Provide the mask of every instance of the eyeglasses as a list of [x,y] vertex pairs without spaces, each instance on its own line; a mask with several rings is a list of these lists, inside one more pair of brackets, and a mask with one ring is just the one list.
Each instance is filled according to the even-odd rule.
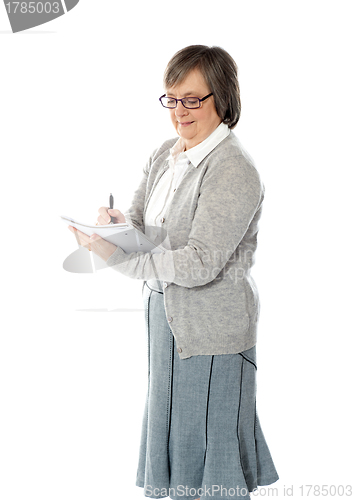
[[177,107],[178,101],[181,101],[182,104],[185,108],[190,109],[200,108],[201,106],[201,102],[202,102],[214,94],[212,93],[211,93],[201,99],[197,97],[186,97],[181,99],[177,99],[172,97],[167,97],[166,94],[160,97],[159,99],[163,107],[172,109]]

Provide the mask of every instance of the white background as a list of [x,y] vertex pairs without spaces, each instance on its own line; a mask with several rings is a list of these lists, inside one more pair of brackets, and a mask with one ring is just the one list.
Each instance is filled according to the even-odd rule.
[[131,280],[109,269],[93,274],[73,274],[63,271],[62,262],[78,245],[58,215],[68,215],[87,222],[95,222],[98,208],[108,203],[109,192],[114,192],[116,209],[127,210],[149,155],[162,141],[176,134],[157,98],[162,94],[162,73],[168,61],[177,50],[191,44],[219,45],[228,50],[238,63],[243,113],[235,132],[255,160],[266,189],[254,274],[261,298],[258,350],[258,410],[261,424],[279,474],[278,497],[284,497],[283,488],[293,487],[293,498],[302,498],[300,485],[346,485],[352,482],[352,383],[353,189],[353,56],[352,1],[229,1],[220,2],[182,1],[170,4],[160,1],[127,2],[82,0],[71,12],[47,24],[12,35],[5,8],[0,6],[1,98],[0,122],[1,192],[1,279],[2,297],[0,363],[0,497],[4,500],[74,500],[144,498],[135,481],[147,371],[145,331],[140,281]]

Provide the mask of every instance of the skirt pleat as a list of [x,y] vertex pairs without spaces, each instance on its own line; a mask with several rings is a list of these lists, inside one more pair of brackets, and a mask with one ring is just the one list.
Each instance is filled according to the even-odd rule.
[[148,352],[148,387],[142,426],[141,440],[136,485],[144,488],[144,495],[150,498],[163,498],[168,496],[174,500],[189,500],[209,498],[220,500],[240,498],[249,499],[249,493],[259,486],[272,484],[279,478],[260,425],[256,407],[256,347],[238,354],[195,356],[185,359],[179,358],[174,337],[168,325],[164,306],[163,293],[151,290],[145,284],[143,292],[145,311]]

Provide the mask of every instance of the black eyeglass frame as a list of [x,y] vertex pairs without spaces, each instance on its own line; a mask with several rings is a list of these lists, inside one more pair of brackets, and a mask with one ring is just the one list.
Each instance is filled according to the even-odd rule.
[[[202,98],[191,96],[180,99],[179,99],[172,97],[169,99],[174,99],[176,103],[175,106],[164,106],[162,100],[164,97],[168,97],[165,94],[159,98],[159,100],[163,107],[167,109],[174,109],[178,106],[178,101],[181,101],[182,105],[187,109],[199,109],[201,106],[201,102],[205,101],[208,98],[214,94],[212,93],[211,93],[206,96]],[[197,99],[199,102],[199,106],[195,107],[187,107],[184,103],[183,101],[187,99]]]

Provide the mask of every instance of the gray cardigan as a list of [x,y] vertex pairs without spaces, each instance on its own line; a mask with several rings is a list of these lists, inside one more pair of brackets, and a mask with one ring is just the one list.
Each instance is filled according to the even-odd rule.
[[[258,223],[264,196],[264,187],[252,160],[232,131],[229,136],[216,146],[196,168],[190,164],[185,175],[176,191],[166,214],[163,225],[166,230],[171,250],[167,250],[163,253],[148,253],[138,252],[127,255],[119,246],[107,261],[107,265],[129,277],[142,280],[157,279],[163,281],[166,317],[176,341],[178,353],[181,359],[197,355],[211,355],[239,353],[256,345],[259,308],[258,292],[250,273],[257,244]],[[144,214],[154,187],[169,165],[167,160],[170,148],[176,143],[176,138],[166,142],[152,154],[143,172],[143,177],[134,195],[131,207],[125,214],[127,221],[144,232]]]

